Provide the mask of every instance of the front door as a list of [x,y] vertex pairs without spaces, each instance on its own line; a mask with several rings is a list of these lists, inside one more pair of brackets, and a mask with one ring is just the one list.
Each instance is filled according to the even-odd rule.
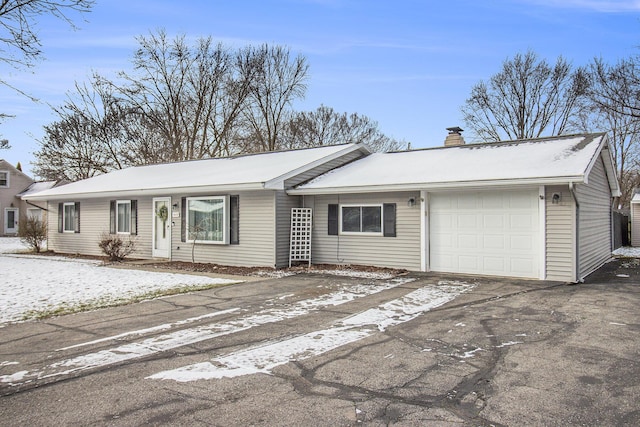
[[4,217],[5,219],[4,224],[4,228],[5,234],[16,234],[18,228],[19,208],[14,208],[8,207],[10,208],[5,208],[5,213]]
[[153,198],[153,241],[152,256],[160,258],[170,258],[171,240],[171,223],[172,219],[171,208],[171,198],[167,197],[161,198]]

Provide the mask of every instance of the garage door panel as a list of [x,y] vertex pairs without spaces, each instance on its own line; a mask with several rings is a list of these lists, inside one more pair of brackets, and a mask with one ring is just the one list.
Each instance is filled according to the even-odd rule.
[[503,214],[484,214],[483,217],[483,226],[486,228],[498,228],[502,229],[505,223]]
[[430,268],[434,271],[486,274],[535,278],[539,277],[540,259],[539,198],[537,190],[442,194],[431,194],[429,204],[429,232]]
[[482,235],[483,243],[482,249],[487,249],[493,250],[497,249],[503,250],[506,248],[505,243],[505,237],[502,235]]

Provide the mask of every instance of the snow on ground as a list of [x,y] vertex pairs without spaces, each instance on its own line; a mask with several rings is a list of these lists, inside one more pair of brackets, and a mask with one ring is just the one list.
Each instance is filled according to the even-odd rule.
[[190,275],[119,269],[102,266],[100,261],[71,259],[60,257],[47,257],[31,255],[16,255],[8,253],[26,249],[16,238],[0,238],[0,306],[0,328],[3,323],[22,320],[26,317],[35,317],[37,312],[52,311],[62,308],[69,309],[81,305],[102,306],[159,291],[185,286],[198,286],[233,283],[238,281]]
[[640,248],[638,247],[621,247],[617,249],[613,252],[614,257],[615,256],[628,257],[640,258]]
[[[386,282],[370,284],[347,283],[328,293],[312,298],[283,305],[280,297],[265,301],[266,307],[255,313],[243,315],[227,321],[202,325],[170,332],[136,342],[131,342],[111,348],[65,360],[46,366],[42,370],[29,372],[21,370],[13,374],[0,376],[0,382],[16,385],[38,378],[51,378],[111,365],[211,339],[243,331],[258,326],[295,318],[326,307],[338,306],[366,296],[375,294],[411,282],[413,278],[398,278]],[[180,321],[173,324],[164,324],[141,330],[131,331],[114,336],[75,345],[72,347],[78,347],[111,340],[116,340],[124,336],[141,335],[150,331],[169,330],[177,326],[193,322],[200,317]],[[209,317],[238,310],[233,309],[223,312],[212,312]]]
[[28,251],[30,249],[26,245],[21,242],[19,238],[8,237],[0,238],[0,253],[11,253]]

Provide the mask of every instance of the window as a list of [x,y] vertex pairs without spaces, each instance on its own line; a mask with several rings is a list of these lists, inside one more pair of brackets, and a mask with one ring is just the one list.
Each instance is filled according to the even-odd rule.
[[0,188],[8,188],[9,186],[9,172],[7,171],[0,171]]
[[80,233],[80,202],[66,202],[58,204],[58,232],[63,233]]
[[228,197],[220,196],[208,196],[206,197],[194,197],[186,198],[186,221],[187,241],[191,242],[196,241],[207,243],[229,244],[228,237],[229,222],[227,213],[228,205]]
[[382,234],[382,205],[366,205],[362,206],[342,205],[340,210],[341,218],[340,222],[341,226],[341,231],[343,234],[348,233],[357,233]]
[[137,235],[137,200],[110,200],[110,234],[126,234]]
[[328,218],[327,227],[329,235],[369,235],[389,237],[396,237],[396,203],[383,203],[385,204],[351,205],[346,205],[328,204]]

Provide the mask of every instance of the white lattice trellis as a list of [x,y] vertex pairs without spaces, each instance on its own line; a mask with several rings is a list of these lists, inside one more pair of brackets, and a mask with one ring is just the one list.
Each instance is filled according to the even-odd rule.
[[289,266],[290,268],[293,262],[306,261],[310,266],[311,262],[311,245],[312,223],[312,208],[292,208],[291,213],[290,251],[289,262]]

